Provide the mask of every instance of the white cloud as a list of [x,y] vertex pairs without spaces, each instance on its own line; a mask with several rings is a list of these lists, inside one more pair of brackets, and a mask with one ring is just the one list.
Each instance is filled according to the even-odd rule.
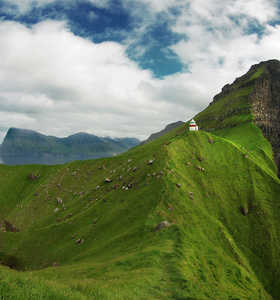
[[[182,62],[189,66],[192,75],[185,75],[190,79],[187,81],[199,86],[200,91],[204,90],[212,94],[218,92],[225,83],[232,82],[236,77],[241,75],[248,70],[250,66],[264,60],[275,58],[280,58],[279,32],[280,26],[269,26],[269,22],[276,18],[278,11],[275,1],[271,1],[257,0],[258,1],[229,0],[221,2],[216,0],[203,1],[202,0],[191,1],[189,6],[182,10],[181,16],[177,19],[175,25],[171,28],[175,32],[185,34],[186,39],[171,47],[180,58]],[[256,25],[263,27],[263,35],[259,36],[253,32],[248,34],[249,26]]]
[[184,118],[186,114],[186,108],[182,107],[179,114],[176,106],[172,104],[172,100],[160,93],[165,82],[153,78],[151,72],[142,70],[125,55],[125,46],[113,42],[107,42],[95,44],[86,39],[76,36],[68,30],[66,23],[51,21],[44,21],[30,28],[14,22],[0,22],[0,111],[8,115],[21,115],[15,123],[15,118],[0,119],[0,127],[8,127],[15,126],[33,129],[47,133],[61,136],[80,131],[86,131],[101,135],[146,137],[155,128],[160,129],[165,123],[179,119]]

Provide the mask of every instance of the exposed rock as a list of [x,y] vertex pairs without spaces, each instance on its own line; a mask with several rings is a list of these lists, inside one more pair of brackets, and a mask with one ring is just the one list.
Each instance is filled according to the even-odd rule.
[[4,225],[6,233],[7,232],[19,232],[19,230],[12,224],[6,220],[4,220]]
[[63,200],[61,198],[57,197],[56,200],[58,204],[63,204]]
[[243,205],[240,209],[242,214],[245,216],[247,216],[249,212],[248,209],[248,207],[243,207]]
[[177,183],[176,182],[176,186],[179,188],[181,188],[181,184]]
[[36,180],[40,178],[40,174],[39,173],[35,174],[36,173],[32,173],[28,174],[28,179],[31,180]]
[[80,239],[78,239],[75,241],[77,244],[81,244],[84,243],[84,239],[78,238]]
[[202,156],[199,154],[197,156],[197,160],[201,162],[204,160]]
[[166,220],[161,222],[155,227],[154,231],[158,231],[164,228],[171,226],[171,224],[167,221]]
[[54,267],[58,267],[60,265],[56,262],[55,262],[51,265]]
[[106,182],[104,183],[111,183],[113,181],[111,179],[107,178],[106,177],[104,181]]
[[152,165],[154,161],[154,159],[153,161],[152,159],[148,161],[148,165]]

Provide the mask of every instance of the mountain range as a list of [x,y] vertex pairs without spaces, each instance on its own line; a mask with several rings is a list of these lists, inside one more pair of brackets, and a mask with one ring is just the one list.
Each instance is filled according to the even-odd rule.
[[185,123],[148,143],[139,145],[115,157],[73,162],[54,166],[34,165],[14,166],[0,165],[0,294],[2,298],[15,300],[46,299],[72,300],[77,299],[117,299],[236,300],[280,300],[280,191],[279,166],[280,62],[275,59],[252,66],[247,73],[224,87],[207,108],[194,117],[200,131],[189,131]]
[[138,145],[141,142],[135,138],[122,138],[98,137],[98,136],[86,133],[78,133],[65,138],[59,138],[52,136],[46,136],[35,131],[16,128],[10,128],[5,137],[1,149],[1,154],[3,162],[10,165],[35,164],[51,164],[51,165],[64,163],[76,160],[83,160],[114,156]]

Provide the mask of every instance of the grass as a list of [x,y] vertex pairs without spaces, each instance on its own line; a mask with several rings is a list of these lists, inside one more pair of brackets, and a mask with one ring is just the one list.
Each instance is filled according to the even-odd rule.
[[[236,109],[241,102],[248,108],[248,90],[244,90],[210,106],[196,118],[205,129],[214,126],[213,116],[219,117],[223,125],[210,131],[189,132],[184,125],[148,144],[139,146],[121,155],[112,158],[87,161],[80,161],[58,166],[0,166],[0,184],[1,218],[11,221],[21,232],[0,232],[0,299],[155,299],[230,300],[236,299],[266,300],[279,299],[280,241],[280,183],[276,173],[271,146],[252,121],[250,110],[240,117]],[[228,102],[239,103],[231,114],[225,111]],[[170,226],[156,232],[155,227],[162,221],[168,221]],[[27,177],[32,172],[40,175],[39,179],[31,180]],[[64,207],[58,203],[56,199],[63,199]],[[113,182],[105,183],[104,178],[109,178]],[[13,270],[4,265],[13,266]],[[80,238],[83,242],[77,243]]]

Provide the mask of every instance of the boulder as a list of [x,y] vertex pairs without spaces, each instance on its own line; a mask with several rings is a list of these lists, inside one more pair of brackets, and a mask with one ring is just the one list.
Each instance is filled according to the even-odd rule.
[[63,204],[63,200],[59,197],[57,197],[56,200],[58,204]]
[[19,232],[19,230],[12,224],[6,220],[4,220],[4,225],[6,232]]
[[155,227],[154,231],[158,231],[164,228],[171,226],[171,224],[167,221],[166,220],[161,222]]

